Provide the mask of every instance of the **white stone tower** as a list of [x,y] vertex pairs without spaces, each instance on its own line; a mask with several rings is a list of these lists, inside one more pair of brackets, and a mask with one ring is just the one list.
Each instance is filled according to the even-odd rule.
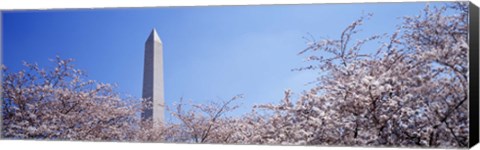
[[142,98],[146,99],[153,104],[151,108],[145,108],[144,112],[142,112],[142,120],[149,120],[153,119],[154,126],[164,122],[164,91],[163,68],[163,45],[161,40],[157,34],[156,30],[154,28],[150,34],[145,44],[144,68],[143,81]]

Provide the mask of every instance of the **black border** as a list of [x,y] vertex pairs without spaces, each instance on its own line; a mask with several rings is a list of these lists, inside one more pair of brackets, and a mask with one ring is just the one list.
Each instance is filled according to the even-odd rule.
[[471,2],[469,4],[469,72],[469,81],[469,111],[470,121],[469,128],[470,126],[469,135],[469,147],[471,148],[479,142],[479,41],[479,8]]

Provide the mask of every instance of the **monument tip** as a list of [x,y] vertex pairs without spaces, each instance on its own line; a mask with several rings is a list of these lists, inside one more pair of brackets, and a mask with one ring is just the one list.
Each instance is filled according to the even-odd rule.
[[162,42],[159,36],[158,35],[157,30],[156,32],[156,28],[153,28],[149,37],[147,40],[147,42],[150,41],[158,42],[162,43]]

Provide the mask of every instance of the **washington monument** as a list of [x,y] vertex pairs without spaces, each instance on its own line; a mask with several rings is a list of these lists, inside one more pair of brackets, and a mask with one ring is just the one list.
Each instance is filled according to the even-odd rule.
[[145,100],[154,105],[149,105],[149,107],[144,109],[141,116],[143,120],[153,120],[154,126],[164,122],[164,91],[163,68],[163,46],[162,42],[157,33],[155,29],[153,29],[150,34],[145,44],[144,66],[143,83],[142,96]]

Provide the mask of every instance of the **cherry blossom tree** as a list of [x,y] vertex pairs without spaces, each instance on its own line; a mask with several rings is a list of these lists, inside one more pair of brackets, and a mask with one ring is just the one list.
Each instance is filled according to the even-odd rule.
[[[341,33],[339,39],[324,39],[317,41],[310,41],[307,48],[298,54],[307,56],[306,61],[312,64],[295,70],[299,71],[310,70],[318,70],[320,75],[315,81],[316,87],[308,91],[303,92],[295,103],[290,99],[291,91],[285,91],[285,97],[280,104],[261,105],[260,108],[273,111],[273,115],[261,119],[264,124],[251,126],[260,130],[255,140],[251,138],[249,142],[261,144],[339,145],[386,146],[421,146],[444,147],[467,147],[469,128],[468,119],[468,14],[467,3],[457,3],[453,6],[437,7],[426,6],[422,14],[410,17],[404,17],[404,23],[392,34],[373,35],[365,39],[353,41],[354,36],[358,33],[363,22],[372,16],[372,14],[365,15],[352,23]],[[387,41],[375,50],[365,49],[361,46],[370,41]],[[459,12],[447,15],[446,10]]]
[[6,67],[3,68],[4,73],[2,97],[3,95],[2,112],[3,118],[2,135],[6,138],[15,138],[67,140],[123,140],[127,139],[128,135],[126,131],[133,129],[131,124],[138,121],[134,115],[141,107],[128,98],[121,98],[118,94],[114,92],[113,86],[109,84],[100,83],[90,80],[84,81],[84,72],[80,70],[75,69],[71,63],[72,59],[63,60],[57,56],[53,61],[56,65],[53,69],[47,70],[39,68],[37,64],[23,63],[28,68],[15,73],[8,73]]
[[[227,140],[233,132],[227,127],[234,125],[231,119],[225,118],[225,113],[235,109],[239,106],[234,104],[243,96],[239,95],[229,100],[217,102],[213,101],[208,104],[202,104],[180,103],[175,105],[175,110],[170,111],[173,116],[180,120],[180,123],[171,122],[152,126],[152,120],[141,120],[139,114],[145,108],[152,104],[142,103],[143,100],[122,97],[114,91],[114,86],[90,80],[84,81],[85,75],[83,71],[74,68],[72,59],[62,59],[58,56],[52,61],[55,65],[54,69],[46,70],[36,64],[24,63],[26,69],[12,73],[8,72],[6,67],[3,67],[4,77],[2,84],[3,89],[2,94],[3,98],[2,107],[2,136],[6,138],[23,139],[83,140],[98,141],[126,141],[149,142],[172,142],[219,143]],[[191,106],[185,111],[185,106]]]
[[[180,141],[184,141],[196,143],[227,143],[234,131],[231,131],[231,126],[236,125],[234,120],[229,118],[225,117],[225,113],[232,111],[239,107],[239,105],[235,105],[235,101],[237,101],[242,98],[242,95],[237,95],[228,100],[218,102],[212,101],[206,104],[195,104],[189,105],[184,103],[181,99],[179,104],[175,104],[175,110],[171,110],[171,114],[179,120],[180,120],[180,123],[175,125],[180,129],[177,134],[179,134],[185,138]],[[185,106],[190,106],[190,109],[185,110]]]

